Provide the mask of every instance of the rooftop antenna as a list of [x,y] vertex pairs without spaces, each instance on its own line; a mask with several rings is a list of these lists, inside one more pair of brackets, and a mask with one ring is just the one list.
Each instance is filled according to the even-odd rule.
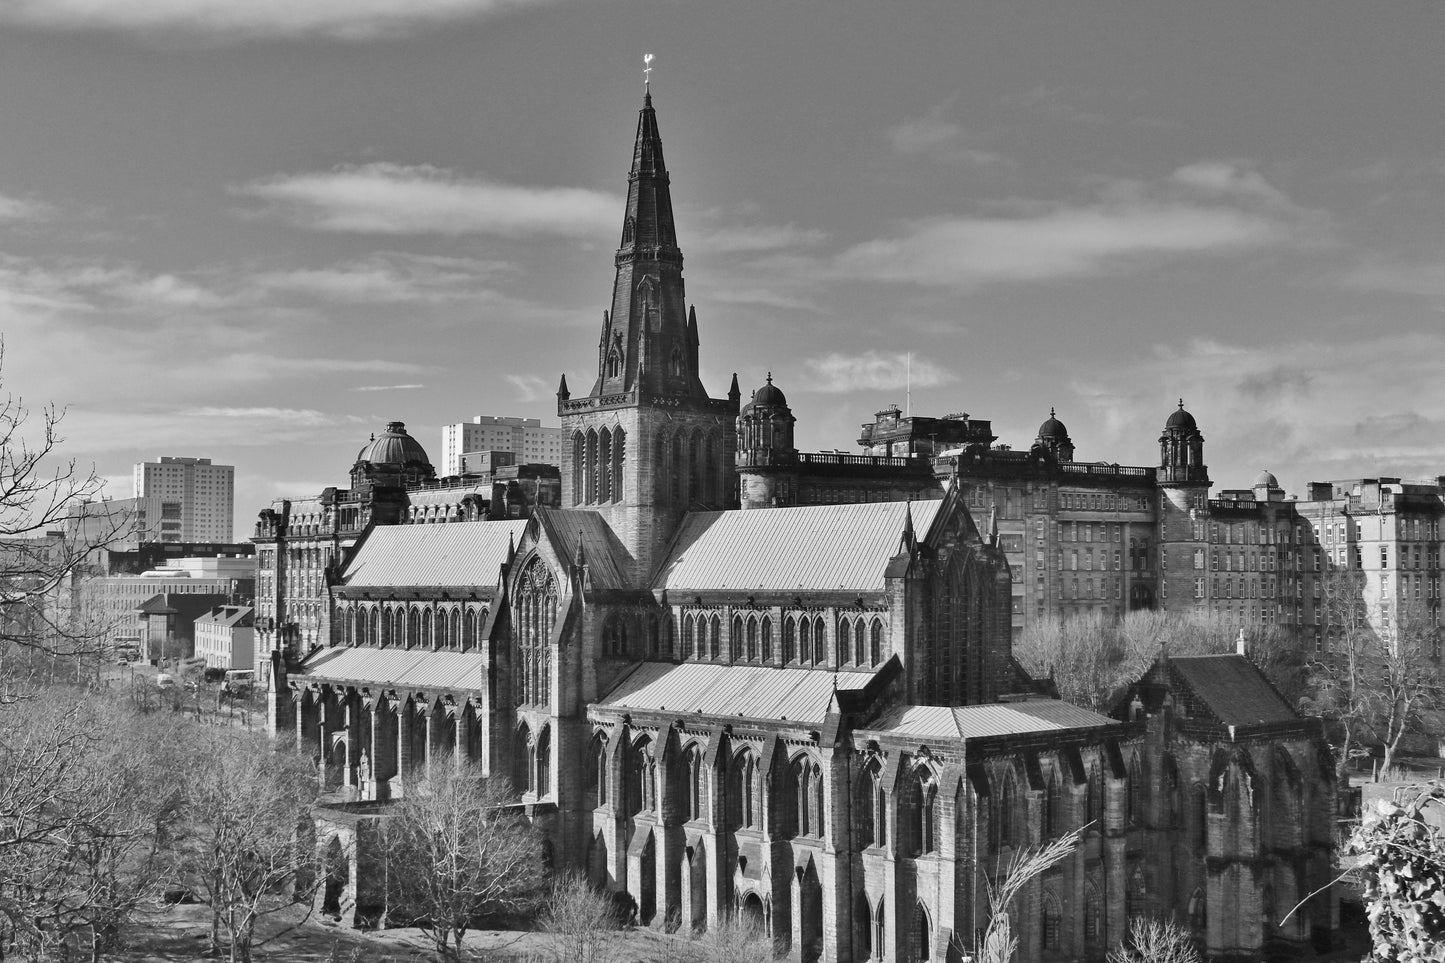
[[644,82],[645,92],[650,92],[650,73],[653,69],[651,64],[654,59],[654,55],[648,53],[643,55],[644,69]]

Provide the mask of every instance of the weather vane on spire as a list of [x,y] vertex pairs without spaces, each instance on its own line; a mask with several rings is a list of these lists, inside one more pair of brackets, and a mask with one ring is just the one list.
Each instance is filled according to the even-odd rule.
[[643,56],[644,66],[644,81],[645,89],[650,89],[650,73],[653,69],[651,64],[654,59],[654,55],[648,53]]

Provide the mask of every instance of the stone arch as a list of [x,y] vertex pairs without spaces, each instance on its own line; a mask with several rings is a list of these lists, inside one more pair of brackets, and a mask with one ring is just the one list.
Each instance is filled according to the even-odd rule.
[[593,735],[588,747],[587,764],[587,791],[586,798],[592,810],[608,804],[608,737],[604,731],[598,730]]
[[512,737],[512,773],[513,787],[517,793],[525,793],[531,791],[533,787],[532,780],[535,768],[534,758],[535,744],[528,723],[523,721],[517,725]]
[[533,754],[533,788],[539,799],[550,794],[551,790],[551,731],[549,725],[544,724],[538,733]]
[[596,480],[594,484],[595,500],[598,504],[613,501],[613,495],[611,486],[612,474],[612,434],[609,427],[604,426],[598,436],[596,475]]
[[708,883],[706,844],[702,837],[698,837],[685,851],[688,862],[688,882],[690,899],[691,917],[690,923],[695,932],[705,932],[707,927]]
[[798,901],[797,906],[800,940],[799,950],[801,963],[816,963],[823,955],[823,891],[814,860],[808,857],[805,868],[799,871]]
[[325,875],[322,890],[321,913],[336,919],[341,919],[350,881],[350,861],[349,856],[338,835],[333,835],[325,847],[322,857],[322,869]]
[[932,959],[932,940],[933,932],[931,919],[927,907],[920,901],[915,906],[913,917],[913,930],[911,943],[914,954],[914,958],[922,963]]
[[573,431],[572,440],[572,503],[576,505],[583,503],[585,488],[585,457],[586,453],[585,438],[581,430]]
[[613,427],[611,451],[611,482],[610,487],[611,497],[614,502],[621,502],[625,496],[625,488],[624,484],[626,457],[626,430],[618,425]]
[[605,888],[609,882],[608,848],[605,835],[599,830],[589,840],[586,865],[589,882],[595,887],[599,889]]
[[852,917],[855,958],[861,960],[870,960],[874,958],[874,924],[872,907],[867,892],[861,891],[856,894]]
[[1063,915],[1059,898],[1052,888],[1046,888],[1043,893],[1041,912],[1041,943],[1044,951],[1057,951],[1060,947]]

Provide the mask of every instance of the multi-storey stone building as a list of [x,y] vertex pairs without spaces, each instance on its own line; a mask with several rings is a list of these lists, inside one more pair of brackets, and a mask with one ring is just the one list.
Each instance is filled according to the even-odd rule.
[[[1106,716],[1042,697],[1011,657],[1011,568],[995,504],[982,524],[970,508],[974,489],[951,480],[941,490],[927,456],[888,448],[890,428],[874,433],[884,451],[830,463],[797,455],[785,396],[769,381],[743,406],[735,377],[725,397],[712,398],[698,379],[698,320],[686,303],[667,174],[650,93],[639,118],[610,309],[604,314],[594,383],[586,396],[557,392],[564,433],[560,507],[536,506],[526,520],[466,520],[442,526],[381,524],[390,495],[356,503],[366,474],[401,470],[411,450],[359,458],[351,492],[308,513],[262,518],[260,552],[326,548],[301,574],[331,566],[316,584],[317,628],[310,644],[272,646],[269,716],[274,729],[314,753],[341,799],[383,800],[407,794],[439,767],[471,759],[493,776],[508,775],[555,862],[584,868],[598,885],[632,894],[645,925],[709,929],[734,912],[753,917],[801,961],[946,960],[970,952],[988,917],[987,884],[1016,850],[1078,828],[1084,839],[1073,857],[1011,907],[1023,961],[1103,958],[1135,914],[1171,915],[1193,927],[1211,958],[1259,959],[1268,941],[1327,943],[1338,921],[1328,889],[1335,778],[1318,723],[1301,720],[1242,656],[1160,663]],[[1041,452],[1045,498],[1069,498],[1069,544],[1099,560],[1160,525],[1149,497],[1163,490],[1181,518],[1204,507],[1195,496],[1207,487],[1197,429],[1170,421],[1163,466],[1136,489],[1145,503],[1107,504],[1115,492],[1072,466],[1066,431]],[[335,906],[365,914],[381,904],[363,878]],[[1137,513],[1141,533],[1092,527],[1102,512]],[[945,443],[992,439],[986,424],[958,419]],[[1307,902],[1284,929],[1270,926],[1303,896]]]

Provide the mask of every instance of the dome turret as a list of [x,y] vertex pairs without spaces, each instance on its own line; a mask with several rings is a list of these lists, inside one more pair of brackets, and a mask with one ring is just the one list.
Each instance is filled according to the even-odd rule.
[[1055,409],[1051,407],[1049,418],[1041,424],[1033,448],[1048,450],[1058,461],[1069,462],[1074,460],[1074,446],[1064,423],[1057,419]]
[[431,465],[423,446],[406,432],[404,422],[394,421],[388,423],[382,433],[374,436],[359,452],[357,460],[375,465],[402,466],[412,464]]
[[404,422],[394,421],[388,423],[383,431],[374,435],[360,450],[351,471],[353,489],[358,491],[377,487],[407,487],[434,480],[436,474],[422,445],[406,431]]
[[787,408],[787,402],[784,392],[773,384],[771,373],[769,371],[765,385],[754,392],[748,407],[759,406],[769,406],[783,408]]
[[1254,481],[1252,487],[1257,488],[1279,488],[1280,486],[1276,476],[1267,470],[1262,470]]
[[1178,404],[1178,408],[1167,419],[1165,429],[1197,430],[1197,425],[1195,419],[1185,408],[1181,397]]

